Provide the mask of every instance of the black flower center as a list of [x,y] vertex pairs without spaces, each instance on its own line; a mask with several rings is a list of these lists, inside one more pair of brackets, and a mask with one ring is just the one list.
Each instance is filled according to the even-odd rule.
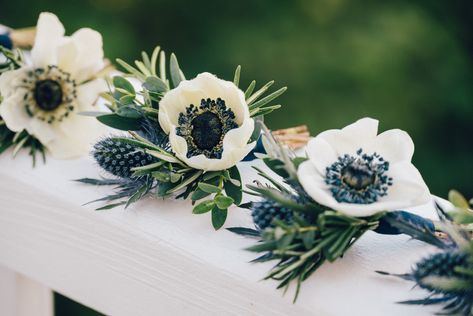
[[223,131],[223,124],[218,115],[212,112],[208,111],[204,112],[193,119],[191,123],[192,127],[192,131],[191,133],[194,143],[196,147],[202,150],[210,150],[219,144]]
[[342,181],[347,185],[356,190],[362,190],[366,188],[370,185],[374,183],[376,179],[376,174],[371,170],[364,164],[357,161],[350,165],[345,168],[342,172]]
[[49,79],[37,81],[34,90],[34,98],[39,108],[45,111],[53,111],[61,105],[63,98],[63,94],[61,85],[57,81]]
[[325,182],[328,186],[334,198],[339,202],[362,204],[369,204],[378,201],[380,197],[387,196],[389,187],[393,184],[393,179],[387,175],[389,168],[389,162],[385,160],[378,153],[368,154],[363,153],[362,149],[359,149],[354,156],[346,154],[339,157],[333,164],[326,168],[326,175]]
[[177,127],[176,134],[186,139],[188,147],[187,158],[202,154],[209,158],[213,158],[220,159],[223,152],[223,140],[227,132],[239,126],[235,120],[235,115],[233,111],[227,107],[224,100],[220,98],[214,100],[209,98],[207,99],[202,99],[199,106],[195,106],[191,104],[187,107],[185,112],[179,114],[178,122],[179,126]]

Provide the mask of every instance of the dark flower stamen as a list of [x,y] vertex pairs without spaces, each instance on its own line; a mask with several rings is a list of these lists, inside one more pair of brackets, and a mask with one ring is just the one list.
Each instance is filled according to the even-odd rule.
[[387,195],[388,189],[392,184],[393,179],[385,174],[389,169],[389,162],[384,160],[380,155],[376,153],[369,155],[363,153],[362,149],[359,149],[354,156],[346,154],[340,157],[330,166],[326,168],[326,184],[330,186],[330,190],[333,196],[338,202],[342,202],[360,204],[368,204],[376,202],[379,198]]
[[62,102],[63,97],[62,88],[60,84],[56,81],[49,79],[37,81],[35,87],[34,92],[34,96],[36,103],[42,110],[47,111],[52,111],[56,109]]
[[222,129],[223,125],[218,115],[212,112],[206,111],[194,118],[191,123],[192,127],[191,135],[196,146],[201,149],[206,150],[210,150],[214,147],[217,146],[220,141],[222,134]]
[[192,104],[187,108],[185,113],[180,113],[178,121],[179,125],[176,131],[176,134],[185,138],[188,145],[187,158],[202,154],[209,158],[213,158],[220,159],[223,151],[223,139],[227,132],[239,126],[235,121],[235,113],[225,105],[225,101],[220,98],[213,100],[209,98],[207,99],[202,99],[199,108]]

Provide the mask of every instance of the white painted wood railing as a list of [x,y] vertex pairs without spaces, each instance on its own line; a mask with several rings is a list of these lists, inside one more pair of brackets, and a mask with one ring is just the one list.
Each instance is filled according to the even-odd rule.
[[[96,213],[93,206],[81,205],[110,192],[111,188],[99,188],[76,183],[70,180],[86,176],[96,177],[98,169],[90,159],[70,161],[56,161],[50,158],[45,166],[40,163],[34,170],[28,156],[20,155],[13,161],[8,152],[0,158],[0,265],[4,267],[0,271],[0,315],[49,316],[52,312],[51,289],[99,311],[111,315],[318,315],[430,315],[436,308],[402,306],[394,302],[421,297],[426,293],[413,288],[411,283],[374,274],[374,269],[405,273],[415,261],[434,249],[416,241],[410,241],[404,236],[383,236],[368,232],[341,260],[324,266],[303,285],[300,297],[296,304],[292,304],[292,292],[282,295],[271,281],[259,282],[272,264],[248,264],[255,255],[242,250],[254,242],[223,230],[216,232],[212,229],[207,215],[192,215],[190,203],[183,201],[147,199],[126,210],[120,208]],[[252,225],[247,211],[235,207],[230,213],[227,226]],[[244,179],[252,180],[255,176],[250,167],[251,163],[244,163],[243,168]],[[416,210],[423,215],[433,215],[431,206]]]

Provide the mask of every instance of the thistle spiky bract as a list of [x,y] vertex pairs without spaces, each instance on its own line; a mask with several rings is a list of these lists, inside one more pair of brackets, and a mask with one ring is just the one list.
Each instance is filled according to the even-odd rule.
[[134,173],[133,168],[141,167],[152,163],[156,161],[156,158],[146,153],[141,149],[119,140],[110,137],[102,140],[95,144],[92,154],[97,163],[105,170],[115,176],[128,179],[132,177]]
[[277,203],[273,201],[269,200],[263,200],[263,201],[252,203],[251,210],[252,210],[251,214],[255,224],[259,229],[263,230],[273,225],[272,222],[275,219],[289,224],[293,218],[293,212],[289,208],[283,207]]
[[[399,303],[414,305],[424,305],[443,304],[441,315],[458,315],[469,316],[473,315],[473,241],[471,233],[471,225],[473,217],[467,200],[456,191],[452,191],[449,195],[450,201],[455,208],[451,211],[447,212],[437,204],[440,221],[439,225],[446,235],[447,240],[439,244],[433,243],[428,240],[422,240],[440,248],[441,252],[433,254],[417,262],[409,274],[393,275],[414,282],[421,288],[429,292],[427,297],[420,299],[403,301]],[[391,275],[389,272],[378,272],[385,275]]]
[[[398,275],[394,275],[414,282],[421,288],[431,293],[426,298],[402,301],[401,304],[418,305],[443,304],[442,315],[460,315],[469,316],[473,315],[473,257],[471,252],[467,252],[456,249],[450,249],[443,252],[431,255],[418,262],[414,267],[412,272],[408,274]],[[382,274],[388,274],[390,273],[380,272]]]

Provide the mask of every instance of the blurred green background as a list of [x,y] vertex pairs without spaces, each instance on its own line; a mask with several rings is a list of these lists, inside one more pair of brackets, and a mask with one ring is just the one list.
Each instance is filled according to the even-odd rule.
[[[416,145],[415,162],[434,194],[445,196],[450,188],[456,188],[469,197],[473,197],[473,34],[473,1],[407,1],[294,0],[290,1],[262,0],[219,1],[143,0],[30,1],[22,0],[9,1],[1,0],[0,23],[15,27],[33,26],[41,10],[55,12],[65,25],[69,33],[83,26],[89,26],[103,33],[106,55],[112,60],[119,57],[128,61],[138,58],[141,50],[151,51],[157,43],[169,52],[175,52],[188,78],[204,71],[212,72],[221,77],[231,79],[236,65],[243,65],[242,83],[247,84],[254,78],[260,85],[274,78],[278,87],[287,85],[290,90],[280,99],[285,108],[268,117],[267,124],[274,129],[308,123],[313,135],[328,128],[340,128],[364,116],[370,116],[381,120],[381,129],[400,128],[410,132]],[[70,311],[61,315],[74,315]]]

